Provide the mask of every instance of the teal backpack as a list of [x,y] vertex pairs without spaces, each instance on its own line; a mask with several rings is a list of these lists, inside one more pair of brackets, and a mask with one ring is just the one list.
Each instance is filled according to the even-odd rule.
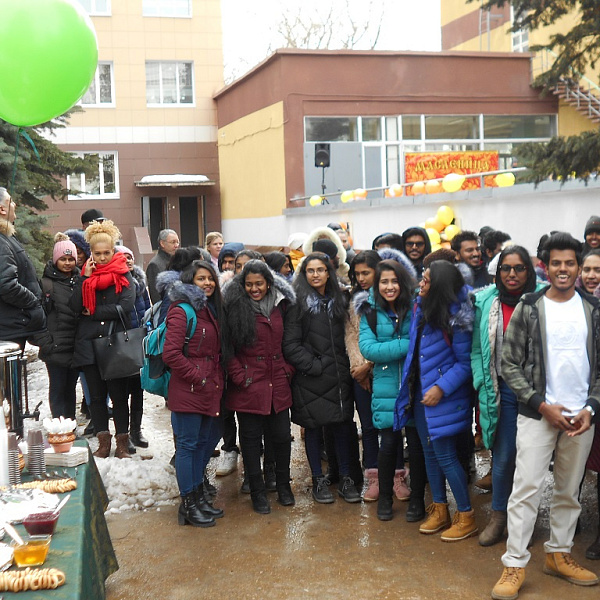
[[[143,365],[140,370],[141,388],[149,392],[167,398],[168,394],[168,387],[171,374],[169,369],[165,364],[162,357],[167,328],[166,320],[145,336],[143,341],[144,357]],[[183,350],[183,355],[187,356],[188,345],[196,330],[197,320],[195,311],[189,303],[182,303],[177,305],[185,311],[187,319],[187,326]]]

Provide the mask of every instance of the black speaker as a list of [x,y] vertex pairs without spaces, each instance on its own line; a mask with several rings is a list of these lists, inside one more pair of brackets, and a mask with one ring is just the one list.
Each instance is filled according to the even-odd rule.
[[326,143],[316,143],[315,146],[315,167],[330,167],[330,144]]

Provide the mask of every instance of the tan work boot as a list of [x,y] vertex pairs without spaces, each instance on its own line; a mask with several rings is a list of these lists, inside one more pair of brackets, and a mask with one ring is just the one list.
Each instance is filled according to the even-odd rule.
[[545,564],[543,568],[544,573],[558,577],[566,580],[573,584],[583,586],[590,586],[598,584],[599,580],[597,576],[592,572],[580,566],[572,557],[570,553],[557,552],[555,553],[547,553]]
[[499,542],[503,538],[507,523],[507,511],[492,511],[490,520],[484,531],[479,536],[479,544],[484,547],[491,546]]
[[516,600],[518,596],[518,593],[525,579],[525,569],[517,567],[505,567],[503,571],[502,575],[492,590],[491,597],[495,600]]
[[447,503],[436,503],[434,502],[427,507],[428,517],[419,528],[419,532],[426,535],[434,534],[450,525],[450,518]]
[[97,437],[99,444],[97,451],[93,453],[94,456],[100,458],[105,458],[109,457],[110,453],[111,445],[111,439],[112,437],[109,431],[104,431],[102,432],[98,432]]
[[477,534],[478,530],[474,515],[474,509],[464,512],[456,511],[453,518],[452,526],[443,533],[440,539],[445,542],[453,542],[463,540]]
[[129,433],[123,433],[115,435],[116,441],[116,445],[115,458],[123,459],[124,458],[132,458],[128,451]]

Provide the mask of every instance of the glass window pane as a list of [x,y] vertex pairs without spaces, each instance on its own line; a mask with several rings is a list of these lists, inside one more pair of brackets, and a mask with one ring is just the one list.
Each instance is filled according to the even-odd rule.
[[399,137],[398,136],[398,121],[397,117],[385,117],[386,129],[386,141],[398,141]]
[[[85,193],[99,195],[100,193],[100,185],[99,168],[98,170],[98,174],[92,177],[86,176],[85,181]],[[98,162],[99,167],[99,154],[91,154]]]
[[82,192],[82,175],[78,174],[71,174],[68,178],[67,185],[70,191],[70,195],[76,195]]
[[363,141],[381,141],[381,119],[377,117],[362,117],[362,133]]
[[147,104],[156,104],[160,103],[160,83],[159,79],[160,67],[159,63],[153,62],[146,62],[146,86]]
[[430,152],[450,152],[471,151],[475,151],[479,150],[479,144],[451,143],[439,143],[435,144],[431,143],[425,143],[425,151]]
[[190,8],[190,0],[175,0],[174,2],[173,13],[175,16],[184,17],[190,16],[191,13]]
[[556,135],[556,117],[553,115],[523,115],[503,116],[499,115],[497,116],[484,116],[484,137],[488,139],[501,138],[549,138]]
[[79,2],[82,6],[88,13],[92,12],[92,0],[78,0]]
[[193,103],[193,86],[192,67],[192,63],[179,63],[178,66],[179,83],[180,97],[180,103]]
[[109,0],[95,0],[96,8],[96,12],[99,13],[106,14],[109,12],[109,8],[108,4]]
[[421,120],[420,116],[402,116],[402,135],[403,139],[421,139]]
[[87,91],[84,95],[81,101],[82,104],[96,104],[96,77],[94,77]]
[[115,158],[113,154],[104,154],[102,163],[103,169],[104,186],[103,193],[107,194],[116,193],[115,176]]
[[495,144],[485,144],[484,149],[487,151],[498,151],[499,155],[499,169],[508,169],[520,166],[515,156],[515,149],[520,144],[508,143],[497,143]]
[[99,102],[102,103],[112,103],[113,100],[112,95],[111,64],[100,64],[98,67],[98,75],[100,87]]
[[386,148],[387,186],[391,185],[395,183],[400,183],[400,150],[398,146],[388,145]]
[[176,63],[168,62],[163,62],[161,65],[162,98],[162,103],[167,104],[175,104],[178,102],[177,91]]
[[479,119],[475,116],[465,116],[458,115],[454,116],[425,116],[425,135],[426,139],[475,139],[479,138]]
[[347,141],[357,141],[357,122],[356,118],[333,117],[306,117],[306,141],[322,142]]

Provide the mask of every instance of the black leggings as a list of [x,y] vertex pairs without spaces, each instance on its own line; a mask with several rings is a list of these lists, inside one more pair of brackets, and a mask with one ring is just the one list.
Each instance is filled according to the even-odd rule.
[[108,394],[111,399],[113,407],[113,416],[116,434],[128,433],[129,429],[128,378],[124,378],[105,381],[101,378],[97,365],[86,365],[83,369],[90,392],[90,407],[92,422],[96,433],[109,430],[109,415],[106,400]]

